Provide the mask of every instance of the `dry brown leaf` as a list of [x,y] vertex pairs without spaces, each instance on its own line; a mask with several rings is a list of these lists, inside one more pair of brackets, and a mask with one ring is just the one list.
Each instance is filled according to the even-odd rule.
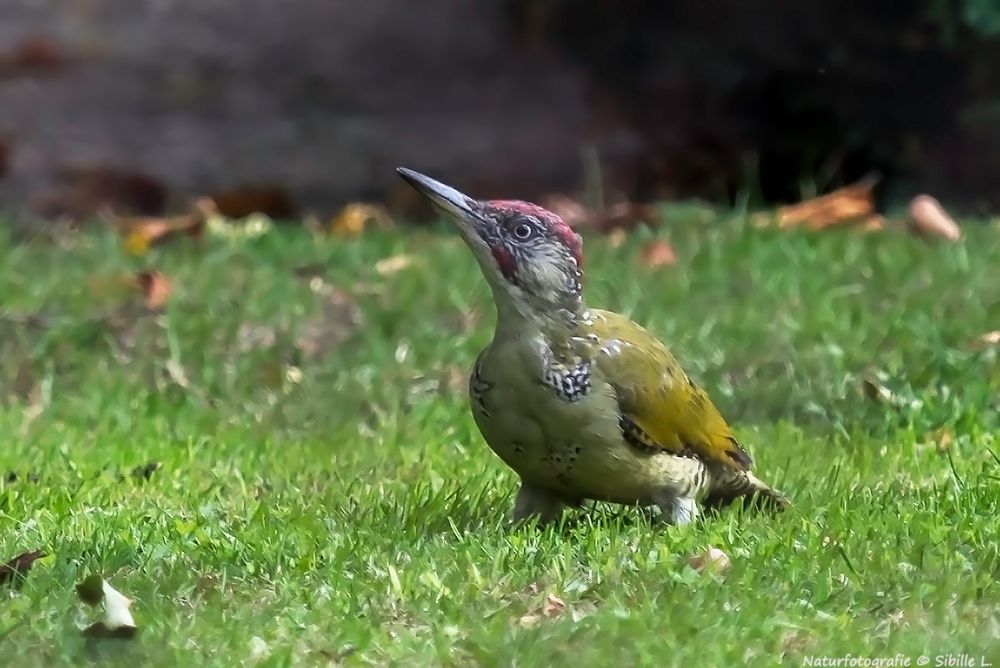
[[935,198],[925,194],[916,196],[910,203],[909,210],[911,229],[918,234],[931,237],[941,237],[954,242],[962,238],[961,230],[955,221]]
[[330,220],[328,227],[330,233],[336,236],[357,236],[363,233],[370,224],[382,229],[386,229],[392,225],[387,209],[380,205],[356,202],[348,204]]
[[155,177],[137,172],[99,166],[95,167],[64,167],[59,172],[60,184],[33,197],[31,201],[31,208],[40,216],[80,220],[97,215],[103,210],[112,210],[120,214],[135,215],[159,215],[165,207],[168,194],[166,186]]
[[566,611],[567,607],[566,603],[560,598],[554,595],[548,594],[541,610],[543,616],[548,617],[556,617],[561,615]]
[[936,444],[936,448],[939,453],[945,453],[949,450],[954,439],[953,435],[949,429],[941,429],[932,435],[932,441]]
[[535,625],[544,618],[555,618],[564,614],[567,610],[567,605],[563,599],[549,593],[541,606],[534,610],[521,616],[517,621],[522,627],[529,628]]
[[157,271],[144,271],[136,275],[135,281],[136,287],[140,290],[143,295],[146,308],[150,310],[159,310],[164,307],[170,295],[172,288],[171,284],[167,278],[161,273]]
[[688,565],[699,573],[707,573],[723,574],[728,571],[731,566],[731,561],[727,554],[720,549],[714,547],[710,547],[702,553],[690,556],[688,560]]
[[34,35],[25,38],[6,51],[0,54],[0,75],[8,76],[26,74],[48,73],[59,69],[65,65],[66,59],[61,47],[50,38],[44,35]]
[[209,194],[205,198],[213,203],[217,213],[227,219],[243,219],[255,214],[262,214],[274,220],[289,220],[298,218],[299,209],[290,193],[283,188],[268,186],[247,186]]
[[875,174],[856,183],[839,189],[825,195],[796,204],[779,208],[776,213],[779,228],[803,226],[813,229],[821,229],[835,225],[852,224],[868,221],[875,215],[875,206],[873,190],[879,179]]
[[0,566],[0,585],[5,585],[15,580],[15,578],[25,576],[37,560],[46,556],[47,553],[43,550],[39,549],[23,553],[11,559],[4,564]]
[[414,256],[406,254],[402,254],[383,259],[375,263],[375,270],[379,275],[386,276],[393,275],[411,266],[415,260]]
[[170,218],[154,217],[119,217],[106,210],[102,212],[102,217],[110,224],[117,229],[123,237],[126,250],[133,255],[144,255],[153,247],[179,237],[199,238],[204,234],[207,215],[210,210],[209,201],[201,199],[194,204],[193,211],[187,214]]
[[666,240],[658,239],[650,242],[641,250],[640,259],[645,268],[656,269],[674,264],[677,260],[675,252],[672,246]]

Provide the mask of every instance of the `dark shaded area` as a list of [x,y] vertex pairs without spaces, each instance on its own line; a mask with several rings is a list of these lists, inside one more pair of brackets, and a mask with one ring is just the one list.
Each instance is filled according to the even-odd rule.
[[640,198],[697,195],[729,200],[742,190],[753,190],[766,201],[797,200],[803,181],[813,181],[821,190],[855,181],[873,171],[882,173],[890,187],[909,195],[922,187],[971,205],[998,204],[995,182],[1000,175],[1000,77],[994,64],[1000,62],[1000,42],[988,39],[960,23],[961,5],[913,0],[877,0],[866,3],[847,3],[831,0],[797,3],[762,0],[691,3],[569,1],[510,0],[514,21],[534,43],[552,45],[586,67],[593,84],[622,122],[642,137],[642,147],[635,156],[633,192]]
[[964,22],[963,1],[903,0],[785,2],[730,0],[697,3],[587,0],[433,0],[415,7],[400,0],[341,3],[321,0],[168,2],[157,0],[68,0],[56,4],[13,0],[0,17],[0,172],[0,193],[6,205],[50,215],[92,207],[94,199],[64,174],[97,168],[100,197],[118,196],[120,181],[108,190],[107,174],[135,174],[144,180],[141,194],[128,193],[122,208],[151,212],[197,195],[259,187],[266,193],[289,193],[280,211],[330,210],[352,199],[381,199],[405,210],[411,204],[391,170],[400,163],[446,178],[479,195],[541,198],[548,192],[578,189],[599,170],[607,198],[697,197],[729,202],[746,193],[759,203],[796,200],[805,186],[825,191],[876,170],[884,174],[882,198],[889,201],[925,190],[972,211],[1000,204],[1000,41]]

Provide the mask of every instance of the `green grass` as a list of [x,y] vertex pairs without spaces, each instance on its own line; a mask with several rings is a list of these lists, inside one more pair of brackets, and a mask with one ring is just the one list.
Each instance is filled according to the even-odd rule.
[[[795,507],[774,519],[733,510],[689,527],[664,527],[639,510],[597,505],[545,530],[506,527],[515,480],[483,443],[467,410],[464,375],[491,334],[493,306],[471,257],[445,229],[372,234],[359,241],[326,239],[282,229],[255,240],[179,242],[138,260],[123,255],[117,238],[95,233],[21,246],[0,234],[0,561],[36,547],[50,552],[16,587],[0,587],[0,665],[237,665],[254,657],[262,665],[648,665],[801,665],[806,656],[984,654],[1000,666],[1000,459],[1000,347],[976,347],[975,337],[1000,327],[1000,233],[970,223],[966,241],[956,245],[928,243],[902,234],[790,233],[749,229],[733,219],[697,223],[676,212],[658,234],[675,244],[680,262],[654,273],[635,260],[650,232],[638,232],[617,249],[589,238],[586,291],[590,304],[627,312],[668,341],[691,375],[707,388],[756,458],[758,473],[790,495]],[[132,599],[140,633],[133,641],[87,641],[78,630],[96,616],[76,600],[74,584],[97,572]],[[164,271],[176,288],[164,313],[142,316],[112,276],[149,267]],[[733,568],[724,576],[699,575],[685,563],[711,544],[730,554]],[[403,252],[418,257],[410,267],[382,276],[375,263]],[[526,624],[550,594],[565,600],[567,611]],[[876,378],[895,398],[881,404],[863,395],[863,378]],[[146,479],[133,470],[153,462],[163,465]]]

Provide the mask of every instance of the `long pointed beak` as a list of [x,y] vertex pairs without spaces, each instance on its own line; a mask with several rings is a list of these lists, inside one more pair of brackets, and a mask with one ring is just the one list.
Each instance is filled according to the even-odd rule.
[[471,232],[482,220],[476,209],[478,202],[455,189],[416,171],[403,167],[398,167],[396,172],[419,192],[425,196],[439,209],[455,221],[464,231]]

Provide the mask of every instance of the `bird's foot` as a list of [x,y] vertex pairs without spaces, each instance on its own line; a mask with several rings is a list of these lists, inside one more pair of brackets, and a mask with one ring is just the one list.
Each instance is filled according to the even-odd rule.
[[694,521],[699,516],[699,511],[696,500],[692,498],[672,497],[663,501],[658,504],[662,512],[662,516],[665,521],[678,526],[688,524]]
[[523,482],[516,497],[512,515],[513,522],[518,524],[537,518],[538,524],[543,525],[558,520],[564,510],[565,502],[560,496],[542,488]]

